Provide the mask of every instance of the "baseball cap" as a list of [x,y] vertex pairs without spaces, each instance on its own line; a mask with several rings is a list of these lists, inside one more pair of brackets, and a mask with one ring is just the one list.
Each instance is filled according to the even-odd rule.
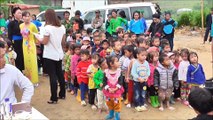
[[99,30],[97,29],[93,29],[92,31],[92,35],[93,34],[98,31],[99,33]]
[[88,40],[89,42],[90,40],[90,38],[88,37],[84,37],[83,40],[84,41]]
[[170,57],[174,55],[174,53],[172,52],[170,52],[166,54],[168,55],[166,56]]

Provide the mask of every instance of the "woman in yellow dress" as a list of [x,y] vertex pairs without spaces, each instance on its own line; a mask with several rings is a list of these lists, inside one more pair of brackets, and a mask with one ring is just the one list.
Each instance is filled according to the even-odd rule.
[[36,27],[33,23],[32,24],[30,18],[30,13],[28,12],[23,12],[22,14],[24,22],[20,26],[21,33],[23,38],[23,48],[24,62],[25,70],[24,68],[24,73],[31,81],[34,85],[37,85],[38,83],[38,72],[37,59],[36,48],[36,44],[35,46],[36,39],[33,33],[38,33],[38,31]]

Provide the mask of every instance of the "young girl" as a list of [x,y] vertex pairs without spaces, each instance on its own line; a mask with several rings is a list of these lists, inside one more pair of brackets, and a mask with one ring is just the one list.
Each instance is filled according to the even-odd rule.
[[121,72],[119,62],[117,57],[115,56],[109,56],[107,59],[108,70],[107,68],[105,71],[105,75],[103,89],[104,87],[103,92],[106,98],[106,103],[109,109],[109,113],[106,117],[105,119],[107,120],[112,119],[115,115],[115,120],[120,120],[121,103],[121,97],[124,90],[122,85],[123,85],[121,77]]
[[65,65],[64,71],[65,69],[64,74],[65,82],[67,83],[68,91],[69,93],[70,91],[73,96],[74,92],[74,87],[71,83],[71,73],[70,69],[71,63],[71,58],[73,54],[73,50],[74,46],[72,45],[68,42],[67,41],[68,47],[69,47],[67,52],[65,53],[64,58],[64,67]]
[[139,112],[147,110],[148,109],[144,106],[145,102],[145,98],[147,87],[147,80],[150,75],[150,70],[148,62],[146,60],[147,54],[146,49],[142,48],[138,48],[137,51],[137,60],[133,63],[131,73],[132,77],[133,75],[134,85],[134,91],[135,105],[135,109]]
[[149,47],[149,43],[150,44],[148,40],[141,38],[140,37],[137,41],[137,46],[140,48],[145,48],[147,51]]
[[107,107],[105,103],[105,97],[104,97],[102,89],[103,89],[103,85],[104,73],[105,69],[109,68],[108,67],[106,61],[106,59],[102,58],[101,58],[98,60],[99,70],[95,73],[94,78],[95,85],[97,89],[97,93],[98,105],[99,113],[101,113],[103,109],[107,109]]
[[153,37],[151,41],[151,46],[154,46],[158,48],[160,52],[160,38],[156,36],[157,37]]
[[124,85],[123,83],[124,88],[125,92],[124,90],[123,98],[126,99],[124,103],[126,104],[124,105],[128,104],[128,92],[127,94],[128,90],[128,84],[125,80],[126,73],[128,68],[128,66],[130,62],[130,60],[133,56],[134,46],[132,45],[127,45],[129,46],[125,46],[123,49],[123,52],[124,54],[119,60],[121,66],[122,74],[123,81]]
[[104,49],[100,52],[100,56],[104,58],[107,56],[107,52],[106,52],[110,45],[109,41],[107,40],[103,40],[101,44],[102,49]]
[[206,80],[204,72],[202,65],[198,63],[198,56],[196,52],[191,52],[190,54],[189,52],[189,57],[188,57],[190,64],[188,67],[187,76],[187,83],[189,84],[189,88],[191,88],[191,90],[192,90],[197,87],[203,87],[204,84]]
[[154,74],[154,85],[156,90],[157,88],[160,102],[160,106],[159,110],[162,111],[164,110],[163,103],[165,101],[167,105],[167,108],[171,110],[174,110],[174,108],[170,106],[170,104],[169,100],[172,94],[173,90],[173,88],[178,88],[179,84],[178,79],[178,72],[175,68],[173,64],[171,62],[167,54],[162,53],[159,58],[159,64],[157,68],[155,69]]
[[78,95],[77,98],[78,101],[80,101],[80,94],[77,94],[78,88],[79,86],[77,82],[77,76],[76,75],[77,67],[80,57],[80,50],[81,46],[77,44],[75,44],[73,48],[74,52],[74,54],[75,55],[71,56],[71,63],[70,67],[71,73],[71,84],[74,85],[74,89],[75,95]]
[[189,91],[189,87],[186,81],[186,79],[188,67],[190,64],[188,60],[189,53],[188,49],[182,49],[180,53],[182,60],[180,63],[178,71],[178,78],[181,82],[181,97],[183,104],[187,105],[187,106],[189,105],[188,100]]
[[160,54],[156,51],[151,51],[153,52],[148,53],[147,61],[149,62],[150,71],[150,75],[147,81],[148,87],[148,91],[150,96],[151,104],[153,107],[158,107],[159,105],[158,96],[157,91],[154,86],[154,71],[158,65],[159,55]]
[[133,18],[135,18],[130,21],[129,30],[137,35],[137,36],[145,32],[145,28],[144,24],[140,19],[140,13],[137,11],[136,10],[133,14]]
[[95,110],[98,108],[96,106],[95,103],[96,90],[97,90],[95,85],[94,78],[95,73],[98,71],[99,65],[98,67],[98,62],[100,58],[99,54],[95,53],[91,56],[92,64],[90,65],[89,66],[87,70],[88,75],[89,79],[88,88],[89,86],[89,104],[90,104],[92,109]]

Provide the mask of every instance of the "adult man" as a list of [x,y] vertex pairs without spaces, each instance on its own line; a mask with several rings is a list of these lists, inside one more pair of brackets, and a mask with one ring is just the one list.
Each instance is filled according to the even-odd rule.
[[96,16],[95,17],[92,21],[92,27],[95,29],[99,29],[99,31],[102,27],[103,23],[103,19],[104,18],[100,17],[100,11],[98,10],[95,11]]
[[169,40],[169,45],[170,43],[171,52],[173,50],[174,42],[173,43],[174,39],[174,35],[175,27],[177,27],[177,22],[171,18],[171,13],[169,12],[165,12],[165,19],[162,20],[163,26],[164,24],[163,31],[163,35],[164,33],[163,38],[164,38],[168,40]]
[[193,90],[192,91],[189,95],[188,100],[189,98],[189,103],[197,114],[198,114],[197,117],[192,119],[193,120],[212,120],[213,116],[213,98],[210,92],[205,89],[201,88],[197,88]]
[[[203,43],[205,44],[206,40],[207,41],[210,30],[211,32],[211,27],[213,19],[212,20],[213,16],[213,8],[211,8],[211,13],[206,16],[206,30]],[[209,42],[211,42],[212,41],[212,37],[210,35]]]
[[73,26],[72,25],[69,18],[70,16],[70,15],[69,11],[65,11],[63,14],[64,16],[64,20],[62,20],[62,24],[65,26],[66,30],[66,35],[68,35],[68,33],[69,29]]
[[4,41],[0,41],[0,103],[1,105],[5,98],[9,98],[10,102],[12,103],[16,103],[17,101],[16,97],[15,96],[14,86],[17,85],[23,92],[22,98],[21,101],[24,102],[30,102],[32,97],[34,93],[34,89],[33,85],[28,78],[23,75],[16,67],[9,64],[5,64],[5,57],[4,57],[6,50],[5,43]]

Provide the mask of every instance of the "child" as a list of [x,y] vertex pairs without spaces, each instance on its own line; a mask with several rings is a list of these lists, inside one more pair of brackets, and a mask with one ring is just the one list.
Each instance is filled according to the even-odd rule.
[[131,33],[130,36],[131,39],[133,43],[134,43],[138,42],[136,41],[137,37],[135,33]]
[[116,56],[119,60],[122,55],[121,50],[121,44],[120,40],[117,39],[111,42],[113,43],[111,45],[113,49],[113,53],[112,51],[110,55],[112,56]]
[[87,30],[83,29],[82,28],[81,33],[83,38],[89,35],[87,35]]
[[84,37],[83,37],[81,49],[86,49],[90,48],[90,38],[86,36]]
[[110,21],[112,17],[112,15],[110,14],[107,15],[108,18],[105,25],[106,34],[105,32],[106,36],[107,40],[110,36],[111,38],[110,31],[111,33],[110,25]]
[[148,109],[144,106],[145,102],[145,99],[147,87],[147,80],[150,75],[150,70],[148,62],[146,60],[147,54],[146,49],[142,48],[138,48],[137,51],[137,60],[133,63],[131,73],[132,77],[133,75],[134,85],[134,92],[135,104],[135,108],[138,112],[145,111]]
[[73,31],[74,33],[78,31],[79,31],[79,21],[80,23],[79,19],[75,19],[73,23]]
[[109,41],[107,40],[103,40],[101,44],[102,50],[100,53],[100,56],[104,58],[107,56],[107,52],[106,52],[110,45]]
[[171,107],[170,104],[169,100],[172,94],[173,90],[173,88],[178,88],[179,85],[178,80],[178,72],[175,68],[173,64],[171,62],[169,58],[166,54],[162,53],[159,58],[159,62],[160,62],[158,66],[155,70],[154,73],[154,85],[156,90],[157,88],[160,102],[160,106],[159,110],[162,111],[164,110],[163,103],[165,101],[169,110],[173,110],[176,108]]
[[109,109],[109,113],[106,117],[105,119],[108,120],[113,118],[114,116],[114,111],[115,113],[115,120],[120,120],[121,103],[121,97],[124,90],[122,85],[123,85],[121,77],[121,71],[119,67],[120,67],[119,62],[117,57],[113,56],[109,56],[107,59],[108,70],[107,68],[105,71],[105,75],[104,79],[103,92],[106,98],[106,103]]
[[76,43],[80,45],[81,45],[82,40],[81,33],[80,32],[76,32],[75,34],[76,38]]
[[101,46],[100,42],[101,43],[99,36],[94,36],[93,38],[94,44],[92,48],[92,54],[96,52],[96,53],[100,53],[102,49]]
[[155,47],[159,48],[159,52],[160,50],[160,38],[156,36],[157,37],[153,37],[151,41],[151,46],[155,46]]
[[127,39],[131,38],[130,37],[129,33],[124,33],[124,40],[126,43]]
[[117,31],[118,38],[123,38],[124,36],[124,29],[122,27],[118,27],[116,31]]
[[189,87],[186,81],[187,71],[188,67],[190,64],[188,60],[189,53],[188,49],[182,49],[180,53],[182,60],[180,63],[178,71],[178,79],[180,80],[181,84],[181,97],[183,104],[185,104],[187,106],[189,105],[188,100],[189,91]]
[[103,89],[103,85],[104,73],[105,69],[109,68],[108,67],[105,59],[103,58],[101,58],[98,60],[98,64],[100,68],[99,69],[96,73],[95,72],[94,79],[95,85],[97,89],[97,93],[98,105],[99,112],[100,114],[105,107],[105,109],[107,108],[105,102],[105,100],[102,89]]
[[125,76],[128,68],[129,62],[130,64],[130,59],[131,59],[133,55],[134,47],[133,45],[127,45],[129,46],[124,46],[123,49],[123,54],[124,54],[119,60],[121,67],[122,74],[123,84],[124,82],[123,86],[125,91],[124,90],[123,98],[126,99],[124,103],[127,104],[128,104],[128,93],[127,95],[128,89],[128,84],[125,80]]
[[76,95],[78,95],[77,98],[78,101],[80,101],[80,95],[78,94],[77,93],[78,88],[79,86],[77,82],[77,77],[76,73],[77,69],[77,65],[79,61],[80,57],[80,50],[81,46],[77,44],[76,44],[73,46],[74,54],[75,55],[71,56],[71,63],[70,67],[71,73],[71,84],[74,85],[74,91]]
[[187,83],[189,84],[189,88],[191,88],[191,90],[195,89],[197,87],[202,87],[206,80],[202,65],[198,63],[198,57],[197,53],[193,52],[191,52],[190,54],[189,52],[189,57],[188,57],[190,64],[188,67],[187,76]]
[[71,45],[68,41],[69,49],[65,54],[64,57],[64,67],[65,65],[64,71],[65,69],[64,74],[65,82],[67,83],[68,91],[69,93],[70,91],[73,96],[74,92],[74,87],[71,83],[71,73],[70,69],[71,63],[71,58],[73,54],[73,51],[74,45]]
[[147,81],[148,89],[148,90],[150,97],[152,107],[158,107],[159,105],[158,96],[157,91],[154,86],[154,71],[158,65],[159,55],[160,54],[156,51],[151,51],[153,52],[148,53],[147,60],[149,63],[150,71],[150,75]]
[[90,64],[91,64],[91,60],[89,59],[90,55],[89,51],[87,50],[81,50],[80,54],[81,56],[81,61],[78,63],[77,68],[76,74],[78,83],[80,85],[81,97],[81,104],[82,106],[86,106],[85,97],[85,95],[88,90],[88,83],[89,79],[87,75],[87,70]]
[[9,64],[16,66],[15,65],[15,60],[17,56],[16,52],[13,50],[12,43],[10,40],[6,39],[5,40],[6,44],[5,42],[6,46],[6,52],[5,57],[7,57],[6,60],[7,60],[6,63]]
[[95,86],[94,77],[95,73],[98,71],[99,65],[98,67],[98,62],[100,58],[99,54],[95,53],[91,56],[91,58],[92,64],[90,65],[89,66],[87,70],[88,75],[89,79],[88,88],[89,86],[89,103],[91,106],[92,110],[96,110],[97,108],[95,104],[95,102],[96,90],[97,90]]
[[162,47],[161,45],[162,49],[161,53],[163,53],[168,54],[171,50],[169,43],[164,43],[163,45],[162,43]]
[[145,48],[147,51],[149,47],[149,41],[145,39],[141,38],[140,37],[137,41],[137,46],[140,48]]
[[104,40],[106,40],[106,36],[104,32],[100,32],[99,34],[99,38],[101,42]]

